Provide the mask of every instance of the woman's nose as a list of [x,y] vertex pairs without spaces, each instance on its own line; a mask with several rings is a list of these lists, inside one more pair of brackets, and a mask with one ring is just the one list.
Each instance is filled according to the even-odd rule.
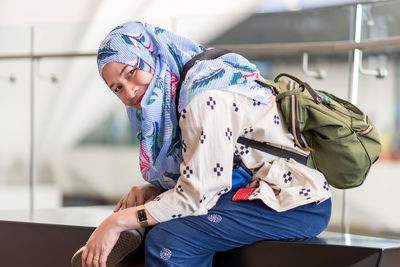
[[125,81],[121,83],[121,84],[123,88],[122,92],[124,97],[128,100],[133,98],[135,96],[136,92],[136,91],[133,84],[132,84],[127,81]]

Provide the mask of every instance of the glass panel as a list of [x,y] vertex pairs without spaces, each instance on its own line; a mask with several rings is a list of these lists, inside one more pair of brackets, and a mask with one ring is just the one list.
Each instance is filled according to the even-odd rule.
[[[30,84],[29,69],[30,63],[25,60],[0,60],[0,72],[2,76],[0,82],[0,105],[1,109],[0,116],[1,131],[0,146],[0,200],[0,209],[29,208],[29,179],[30,123]],[[11,74],[15,75],[15,82],[11,82],[3,76]]]
[[[387,211],[397,210],[396,204],[400,199],[395,190],[399,184],[397,177],[400,170],[400,138],[398,133],[400,129],[400,82],[398,78],[400,69],[399,58],[399,46],[379,49],[369,49],[364,52],[362,64],[364,69],[375,70],[379,68],[386,68],[389,75],[383,79],[360,74],[358,105],[370,116],[380,133],[382,145],[382,153],[377,163],[373,165],[367,179],[363,185],[352,190],[351,201],[352,230],[363,233],[390,236],[400,237],[400,229],[397,223],[399,219],[398,214]],[[363,6],[362,39],[374,39],[400,36],[400,31],[398,27],[400,15],[400,1],[383,1],[378,3],[373,3]]]
[[[64,53],[86,53],[91,52],[96,53],[101,42],[110,31],[122,22],[95,22],[91,23],[78,23],[54,25],[44,25],[35,27],[34,32],[35,38],[35,53],[41,54]],[[156,19],[152,18],[144,21],[157,25],[166,29],[171,30],[173,24],[171,19]]]
[[[139,171],[137,143],[128,121],[124,106],[107,87],[103,80],[99,77],[94,56],[83,58],[53,59],[42,59],[36,66],[36,89],[35,96],[36,102],[35,117],[37,172],[37,184],[50,184],[58,191],[63,199],[62,206],[113,204],[122,197],[133,184],[140,184],[141,176]],[[49,78],[53,75],[57,78],[56,84]]]
[[221,34],[223,35],[230,32],[232,25],[246,23],[246,19],[252,15],[246,14],[229,15],[217,14],[211,14],[206,16],[205,15],[199,16],[183,17],[179,17],[174,20],[174,24],[175,26],[172,30],[178,34],[197,42],[205,45],[209,43],[216,44],[215,39],[220,38]]
[[35,38],[35,53],[41,54],[64,53],[72,53],[97,52],[97,48],[108,32],[116,26],[116,24],[108,23],[76,23],[74,24],[50,25],[37,26],[34,30]]
[[[30,147],[30,60],[18,60],[0,59],[0,123],[1,127],[0,140],[0,210],[21,209],[29,210],[29,181]],[[0,55],[28,54],[30,51],[30,28],[14,27],[0,28]]]
[[27,27],[0,27],[0,55],[4,55],[29,54],[31,49],[31,28]]
[[382,2],[365,5],[363,6],[363,10],[362,39],[370,39],[390,37],[396,36],[400,36],[400,29],[398,26],[400,22],[400,1],[382,1]]
[[399,78],[400,66],[399,53],[390,49],[377,51],[370,51],[363,56],[363,67],[374,70],[380,67],[386,68],[388,72],[388,76],[383,79],[379,79],[373,76],[368,76],[360,74],[359,95],[358,99],[360,108],[366,112],[373,121],[380,134],[382,145],[382,152],[380,158],[377,163],[373,165],[367,179],[363,185],[353,190],[351,198],[352,208],[352,228],[372,234],[378,233],[400,237],[400,228],[398,224],[398,213],[389,211],[398,209],[397,204],[400,200],[400,196],[396,191],[399,185],[398,175],[400,172],[400,144],[399,140],[400,120],[400,82]]
[[210,41],[210,44],[237,44],[260,43],[303,42],[348,40],[350,35],[349,29],[350,27],[350,15],[353,9],[352,5],[351,6],[335,7],[315,9],[295,12],[255,14],[235,25],[221,35]]
[[326,79],[317,79],[306,75],[302,69],[302,55],[294,54],[258,57],[259,59],[255,58],[253,61],[259,68],[263,76],[268,79],[272,79],[280,73],[284,72],[292,74],[302,80],[306,81],[314,88],[330,92],[342,98],[347,98],[348,92],[348,87],[349,71],[350,67],[348,63],[348,57],[347,53],[337,54],[332,55],[319,53],[317,54],[309,54],[309,62],[308,66],[309,70],[324,70],[327,74]]

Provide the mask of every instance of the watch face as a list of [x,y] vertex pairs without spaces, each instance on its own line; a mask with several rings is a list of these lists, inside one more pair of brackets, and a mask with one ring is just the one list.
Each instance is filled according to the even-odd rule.
[[137,210],[138,219],[140,222],[148,220],[147,219],[147,217],[144,209],[139,209],[141,210]]

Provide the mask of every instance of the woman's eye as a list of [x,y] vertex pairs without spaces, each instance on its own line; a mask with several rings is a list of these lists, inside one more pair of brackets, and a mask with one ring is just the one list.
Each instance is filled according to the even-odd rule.
[[129,77],[133,75],[134,74],[136,69],[133,69],[129,71],[128,74]]
[[122,89],[122,86],[118,86],[116,87],[114,92],[117,93]]

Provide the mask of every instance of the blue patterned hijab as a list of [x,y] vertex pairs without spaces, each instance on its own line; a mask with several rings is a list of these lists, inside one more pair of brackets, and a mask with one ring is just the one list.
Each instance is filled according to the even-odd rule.
[[[127,105],[127,111],[130,122],[140,142],[140,167],[144,180],[168,189],[173,187],[180,175],[179,166],[182,161],[181,144],[175,105],[175,95],[177,86],[184,64],[196,55],[204,51],[204,47],[190,40],[149,24],[138,22],[128,22],[113,29],[100,45],[97,58],[99,72],[102,76],[102,69],[107,63],[116,62],[127,64],[139,69],[153,74],[153,78],[141,102],[141,111]],[[261,86],[253,81],[260,77],[257,68],[246,59],[236,53],[228,53],[215,60],[198,61],[189,71],[182,85],[179,100],[178,111],[181,112],[194,96],[203,91],[212,89],[233,92],[245,95],[263,104],[268,104],[270,100],[271,90]]]

